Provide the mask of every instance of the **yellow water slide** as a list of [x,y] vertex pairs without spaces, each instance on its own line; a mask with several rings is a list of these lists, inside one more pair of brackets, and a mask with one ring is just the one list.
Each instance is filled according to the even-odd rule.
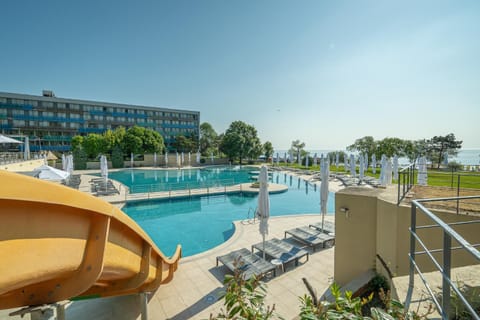
[[155,291],[162,284],[169,282],[172,278],[181,256],[181,248],[179,245],[172,257],[168,258],[160,251],[149,237],[134,221],[113,205],[87,194],[60,185],[13,173],[0,170],[0,309],[39,305],[78,298],[103,297]]

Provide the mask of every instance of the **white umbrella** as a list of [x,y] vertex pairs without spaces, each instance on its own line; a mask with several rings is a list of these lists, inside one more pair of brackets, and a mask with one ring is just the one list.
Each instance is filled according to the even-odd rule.
[[154,163],[154,167],[158,166],[157,165],[157,154],[155,151],[154,155],[154,159],[153,157]]
[[443,165],[447,166],[449,161],[448,160],[448,152],[445,152],[443,156],[444,156],[443,159]]
[[298,156],[298,165],[301,166],[301,156],[300,151],[297,156]]
[[372,173],[375,174],[376,172],[376,155],[374,154],[372,154]]
[[62,158],[61,156],[62,164],[62,170],[65,171],[66,171],[67,165],[65,154],[62,153]]
[[191,152],[189,152],[188,155],[188,164],[191,165]]
[[59,181],[64,180],[69,177],[69,173],[65,171],[54,168],[47,165],[43,165],[35,169],[35,171],[40,171],[37,177],[43,180],[54,181]]
[[284,162],[286,165],[287,161],[287,154],[285,151],[284,156]]
[[418,166],[417,183],[420,185],[426,186],[427,184],[428,179],[427,174],[427,166],[426,159],[425,157],[421,157],[418,161]]
[[386,156],[383,154],[381,158],[381,168],[379,180],[381,186],[386,187],[387,183],[386,176],[386,172],[387,168],[386,167],[387,163]]
[[323,231],[324,223],[324,218],[327,212],[327,207],[329,192],[329,180],[328,182],[329,174],[329,166],[328,161],[324,161],[323,157],[320,162],[321,179],[320,194],[320,205],[322,216],[322,229]]
[[335,156],[335,161],[336,169],[338,172],[339,160],[339,153],[337,152]]
[[356,167],[355,158],[353,154],[351,154],[350,157],[350,169],[351,175],[354,179],[356,175]]
[[214,161],[214,156],[212,151],[211,156],[211,162],[213,165]]
[[176,165],[179,166],[180,166],[180,156],[178,152],[176,152]]
[[364,170],[368,171],[368,155],[367,152],[364,156]]
[[399,168],[398,156],[396,155],[394,155],[393,162],[393,179],[398,180],[398,166]]
[[25,137],[24,148],[24,160],[29,160],[30,158],[30,150],[29,141],[29,137],[27,137],[29,136]]
[[169,152],[165,151],[164,158],[165,166],[168,166],[168,153]]
[[134,166],[134,155],[135,154],[131,153],[131,168],[135,167]]
[[359,158],[359,178],[360,182],[363,180],[364,176],[364,171],[365,167],[364,162],[365,157],[361,156]]
[[4,135],[0,134],[0,144],[5,144],[9,143],[18,144],[22,144],[23,142],[14,139]]
[[105,155],[102,155],[100,159],[100,167],[101,175],[104,179],[106,182],[108,179],[108,164],[107,159]]
[[185,162],[184,159],[184,152],[182,152],[181,155],[181,165],[183,166]]
[[199,151],[197,151],[196,158],[196,163],[199,164],[200,163],[200,159],[201,155]]
[[315,153],[313,159],[313,165],[316,166],[317,164],[317,153]]
[[389,159],[386,159],[386,164],[385,179],[387,184],[391,184],[392,182],[392,163],[391,158],[387,158]]
[[260,171],[259,178],[259,186],[258,205],[257,214],[260,221],[259,230],[262,236],[263,240],[263,257],[265,260],[265,237],[268,233],[268,228],[269,210],[270,212],[269,203],[268,180],[267,166],[262,166]]
[[73,154],[72,156],[71,154],[66,157],[67,161],[66,170],[69,174],[70,175],[74,174],[73,173],[74,167]]

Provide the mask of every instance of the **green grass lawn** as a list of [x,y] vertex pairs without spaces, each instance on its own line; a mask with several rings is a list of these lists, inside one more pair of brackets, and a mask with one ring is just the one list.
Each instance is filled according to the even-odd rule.
[[[440,186],[457,188],[458,182],[458,176],[460,176],[460,188],[476,189],[480,189],[480,172],[460,171],[454,173],[442,171],[435,169],[428,169],[427,173],[428,175],[428,186]],[[287,167],[305,170],[318,171],[320,170],[319,165],[306,167],[304,166],[300,166],[296,163],[290,164],[280,163],[280,167]],[[337,171],[336,165],[330,165],[330,173],[344,173],[349,174],[349,171],[345,171],[343,166],[339,166]],[[378,179],[380,175],[380,168],[377,169],[374,175],[371,166],[365,173],[365,175],[374,177]],[[414,179],[414,183],[416,183],[417,175],[415,172]],[[393,180],[393,184],[397,184],[397,180]],[[357,169],[357,175],[358,173],[358,167]]]

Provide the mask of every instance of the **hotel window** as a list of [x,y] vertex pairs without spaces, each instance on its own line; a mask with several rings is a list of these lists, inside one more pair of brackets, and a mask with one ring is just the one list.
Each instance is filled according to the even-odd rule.
[[42,104],[43,108],[44,107],[50,108],[53,107],[53,102],[43,101]]
[[22,110],[12,110],[12,115],[24,115],[24,111]]
[[106,121],[110,121],[108,122],[114,121],[114,120],[113,116],[107,116],[106,119]]
[[69,109],[72,110],[79,110],[80,108],[81,107],[77,104],[69,104]]
[[88,112],[93,110],[92,107],[92,106],[87,105],[83,105],[83,111]]
[[78,114],[69,114],[70,119],[80,119],[80,115]]
[[25,121],[23,120],[13,120],[13,126],[16,127],[21,127],[25,126]]
[[48,112],[44,111],[42,115],[44,117],[52,117],[54,116],[53,112]]
[[29,121],[28,125],[32,127],[36,126],[36,125],[35,121]]
[[22,99],[12,99],[12,104],[23,105],[24,105],[24,100]]
[[66,107],[65,103],[57,103],[57,108],[60,109],[66,109]]
[[29,100],[25,102],[27,103],[27,104],[35,107],[38,106],[38,102],[34,100]]
[[1,98],[0,96],[0,103],[7,103],[7,99],[5,98]]
[[57,116],[61,118],[66,118],[66,113],[57,113]]

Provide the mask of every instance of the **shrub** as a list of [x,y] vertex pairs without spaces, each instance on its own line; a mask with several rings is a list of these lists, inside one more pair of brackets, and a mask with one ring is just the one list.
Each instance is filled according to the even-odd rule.
[[81,147],[79,147],[73,150],[74,164],[74,169],[77,170],[86,170],[87,168],[87,155],[83,148]]
[[112,158],[111,156],[112,166],[114,168],[123,168],[124,166],[123,153],[120,147],[119,146],[115,146],[112,150]]

